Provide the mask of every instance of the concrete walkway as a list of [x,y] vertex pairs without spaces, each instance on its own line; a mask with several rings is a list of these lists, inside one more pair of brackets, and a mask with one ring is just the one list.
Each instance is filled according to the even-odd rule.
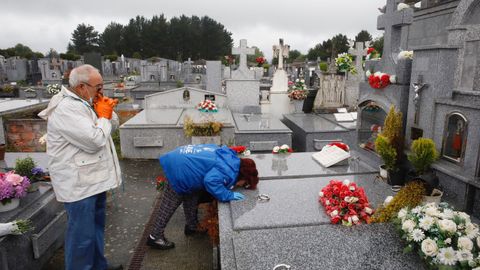
[[[161,174],[161,169],[157,160],[121,160],[121,166],[125,185],[124,190],[120,189],[114,195],[113,201],[109,205],[107,210],[105,252],[107,259],[114,264],[123,264],[126,270],[140,240],[145,241],[141,237],[150,217],[151,212],[159,195],[155,188],[155,178]],[[167,237],[177,245],[175,249],[167,251],[153,250],[147,247],[141,269],[212,269],[212,247],[207,236],[185,237],[183,231],[185,222],[181,206],[175,213],[167,227],[166,232]],[[63,256],[63,250],[59,250],[49,263],[43,269],[58,270],[64,269]],[[142,246],[144,242],[140,242],[139,246]]]

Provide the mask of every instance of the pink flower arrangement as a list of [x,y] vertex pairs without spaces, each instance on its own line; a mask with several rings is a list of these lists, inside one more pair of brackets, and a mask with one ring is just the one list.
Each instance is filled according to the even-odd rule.
[[197,109],[203,112],[218,112],[218,110],[216,106],[213,101],[207,99],[202,102],[201,102],[197,105]]
[[366,223],[370,223],[370,218],[374,211],[370,206],[367,197],[363,188],[359,187],[355,183],[348,180],[341,181],[335,180],[331,180],[329,184],[322,189],[319,193],[319,201],[324,207],[328,216],[329,216],[332,224],[336,224],[340,222],[346,226],[350,226],[359,224],[363,221]]
[[366,74],[368,78],[368,81],[371,87],[377,89],[381,89],[386,87],[390,84],[396,83],[396,76],[387,74],[386,73],[376,72],[373,74],[369,71],[368,70]]
[[5,173],[0,173],[0,201],[3,205],[7,203],[13,198],[21,198],[26,196],[27,190],[30,186],[30,182],[27,177],[18,175],[13,171]]

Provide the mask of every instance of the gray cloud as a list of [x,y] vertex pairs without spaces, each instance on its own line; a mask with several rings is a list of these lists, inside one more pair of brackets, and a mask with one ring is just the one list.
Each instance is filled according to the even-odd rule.
[[12,47],[17,43],[22,43],[37,51],[46,52],[51,48],[64,52],[74,30],[79,23],[86,23],[94,26],[97,31],[102,32],[106,25],[112,21],[126,24],[130,18],[140,14],[148,18],[156,14],[164,14],[169,18],[183,14],[187,15],[208,16],[223,24],[232,33],[236,47],[240,38],[247,38],[249,46],[258,46],[269,58],[271,55],[271,47],[278,42],[278,38],[282,37],[291,47],[304,53],[316,44],[341,32],[352,38],[362,29],[368,30],[374,37],[382,34],[376,30],[377,8],[385,4],[386,0],[300,0],[288,2],[271,0],[244,0],[240,1],[226,0],[185,0],[163,1],[146,0],[128,1],[98,1],[86,0],[73,4],[67,1],[42,0],[2,0],[2,16],[0,16],[0,48]]

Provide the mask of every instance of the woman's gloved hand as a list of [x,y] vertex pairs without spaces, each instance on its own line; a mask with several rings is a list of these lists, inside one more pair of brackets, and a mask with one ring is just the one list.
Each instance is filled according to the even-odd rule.
[[94,109],[97,114],[98,117],[101,118],[111,119],[114,106],[118,103],[118,99],[111,99],[107,97],[101,96],[102,97],[98,97],[96,102],[94,105]]
[[233,200],[242,200],[246,197],[242,194],[237,192],[233,192]]

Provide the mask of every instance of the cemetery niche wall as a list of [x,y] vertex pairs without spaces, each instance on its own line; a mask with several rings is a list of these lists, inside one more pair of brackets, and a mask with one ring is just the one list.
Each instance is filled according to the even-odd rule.
[[406,137],[409,143],[419,136],[428,137],[434,140],[441,157],[433,166],[440,180],[440,184],[444,192],[444,199],[459,209],[471,212],[475,217],[480,217],[480,184],[478,180],[480,175],[480,159],[479,152],[480,138],[478,131],[480,124],[480,59],[480,6],[476,0],[463,0],[459,1],[426,1],[422,8],[414,13],[414,23],[410,26],[408,43],[414,54],[411,77],[412,83],[410,89],[406,133]]

